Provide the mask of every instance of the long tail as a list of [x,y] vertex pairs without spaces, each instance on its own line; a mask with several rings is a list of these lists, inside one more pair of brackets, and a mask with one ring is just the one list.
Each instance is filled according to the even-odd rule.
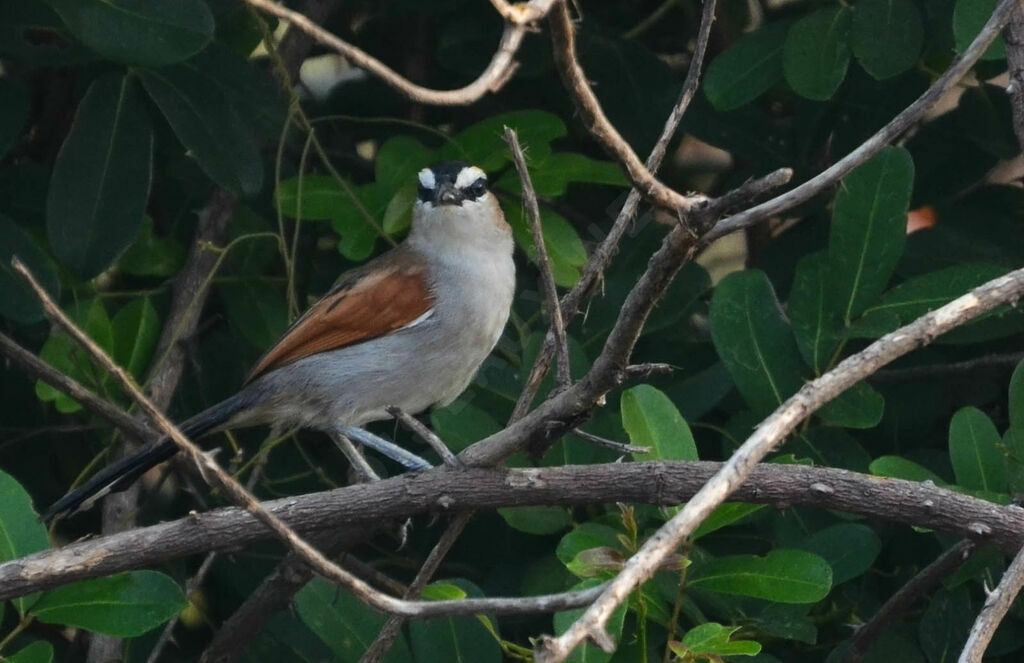
[[[45,522],[91,508],[97,500],[112,492],[123,491],[148,470],[175,455],[179,447],[170,439],[165,437],[149,444],[99,471],[81,486],[65,495],[46,510],[39,519]],[[247,406],[247,400],[238,393],[180,424],[181,431],[188,437],[194,440],[229,420],[233,415]]]

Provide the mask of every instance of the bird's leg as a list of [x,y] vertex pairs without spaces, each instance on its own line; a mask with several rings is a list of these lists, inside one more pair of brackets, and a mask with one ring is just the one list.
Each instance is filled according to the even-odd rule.
[[336,431],[349,438],[365,446],[373,449],[400,464],[410,470],[424,470],[432,467],[427,461],[418,456],[391,442],[358,427],[350,426],[337,426]]

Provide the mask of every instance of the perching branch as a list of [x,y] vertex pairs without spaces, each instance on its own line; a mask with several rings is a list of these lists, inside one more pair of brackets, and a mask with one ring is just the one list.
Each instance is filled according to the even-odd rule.
[[344,41],[318,25],[302,14],[270,0],[245,0],[251,5],[267,13],[288,21],[292,27],[309,35],[318,42],[347,57],[352,63],[378,78],[411,101],[424,104],[443,106],[468,105],[478,100],[488,93],[498,91],[509,79],[516,69],[515,56],[530,25],[548,13],[556,0],[532,0],[522,9],[516,8],[505,15],[506,25],[498,47],[488,66],[477,79],[462,88],[442,91],[424,87],[413,83],[362,50]]
[[892,360],[929,343],[936,337],[1000,305],[1017,301],[1024,293],[1024,268],[988,282],[946,305],[879,339],[860,352],[845,359],[832,370],[803,387],[760,424],[757,429],[681,511],[647,540],[637,553],[630,558],[599,599],[561,636],[541,640],[536,647],[537,663],[556,663],[562,661],[586,638],[601,646],[607,646],[611,640],[604,627],[615,608],[622,603],[637,586],[653,575],[663,560],[677,548],[711,512],[742,484],[760,460],[815,411]]
[[[342,547],[362,539],[382,522],[435,513],[450,514],[515,506],[578,506],[618,502],[673,506],[687,501],[724,466],[717,462],[637,462],[525,469],[456,469],[441,467],[429,471],[264,502],[262,506],[314,541],[319,548]],[[993,545],[1012,553],[1024,545],[1024,509],[1000,505],[923,482],[913,482],[836,469],[795,465],[762,464],[757,466],[729,499],[784,508],[803,506],[844,512],[868,518],[930,529]],[[274,536],[254,515],[239,507],[226,507],[116,534],[81,541],[0,564],[0,601],[79,581],[162,564],[196,554],[237,551]],[[275,572],[289,577],[304,565],[298,564]],[[292,596],[289,592],[278,607],[284,607]],[[305,584],[307,574],[293,591]],[[325,536],[341,540],[332,543]]]
[[1016,598],[1024,586],[1024,547],[1014,557],[996,588],[988,592],[985,603],[971,629],[958,663],[982,663],[984,654],[999,625],[1005,617]]

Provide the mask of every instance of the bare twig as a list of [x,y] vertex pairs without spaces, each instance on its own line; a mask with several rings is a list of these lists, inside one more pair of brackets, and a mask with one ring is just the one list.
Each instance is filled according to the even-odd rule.
[[[620,240],[635,218],[641,199],[640,191],[634,187],[630,191],[608,233],[592,253],[581,273],[579,281],[562,299],[561,304],[565,326],[578,313],[584,300],[592,295],[603,276],[604,271],[617,251]],[[705,0],[695,51],[689,69],[678,99],[664,126],[660,135],[645,164],[646,168],[653,173],[658,170],[670,143],[696,91],[714,17],[717,0]],[[511,416],[509,422],[513,423],[524,416],[535,398],[536,393],[550,366],[555,350],[555,337],[553,331],[549,331],[540,350]]]
[[337,447],[346,457],[355,473],[359,475],[361,481],[366,482],[379,481],[380,477],[370,465],[363,454],[356,447],[348,437],[339,431],[332,431],[328,434]]
[[400,408],[395,406],[387,407],[387,412],[393,416],[407,428],[417,435],[435,451],[446,465],[457,467],[461,465],[457,457],[439,437],[425,425],[417,419]]
[[615,451],[622,454],[643,454],[650,453],[651,449],[650,447],[639,446],[621,443],[598,436],[577,428],[572,431],[575,436],[588,443]]
[[561,2],[551,10],[549,17],[553,51],[556,67],[580,115],[582,122],[601,147],[620,165],[633,185],[645,199],[658,206],[673,210],[682,215],[689,213],[695,205],[707,198],[701,195],[684,196],[659,181],[644,164],[606,116],[583,71],[576,52],[574,28],[569,13],[568,3]]
[[498,47],[490,63],[477,79],[462,88],[444,91],[427,88],[413,83],[362,50],[344,41],[321,27],[302,14],[270,0],[245,0],[251,5],[267,13],[288,21],[293,27],[309,35],[318,42],[335,50],[349,59],[352,63],[373,75],[412,101],[425,104],[443,106],[468,105],[501,88],[513,74],[516,64],[514,59],[530,24],[545,15],[556,0],[531,0],[526,8],[510,11],[506,17],[506,25]]
[[1001,622],[1008,612],[1015,599],[1024,587],[1024,548],[1022,548],[1007,568],[997,587],[987,593],[986,601],[972,627],[957,663],[981,663],[986,649]]
[[761,459],[816,410],[893,359],[929,343],[934,338],[1000,305],[1019,299],[1024,292],[1024,268],[991,281],[946,305],[883,337],[860,352],[847,358],[831,371],[801,388],[762,423],[716,474],[678,513],[647,540],[638,552],[629,559],[599,599],[562,635],[539,642],[536,651],[538,663],[562,662],[584,639],[591,639],[598,645],[607,645],[611,638],[603,628],[611,614],[637,586],[651,576],[666,556],[672,553],[698,525],[742,483]]
[[143,443],[156,437],[154,431],[113,404],[101,398],[70,377],[58,371],[21,346],[11,338],[0,332],[0,352],[30,377],[44,382],[76,400],[86,409],[110,422],[128,436]]
[[[366,537],[378,524],[421,514],[458,513],[512,506],[572,506],[618,502],[672,506],[688,501],[724,464],[716,462],[636,462],[520,469],[437,468],[430,471],[265,502],[264,507],[310,537],[319,548],[339,550]],[[730,498],[734,501],[835,510],[883,521],[921,527],[998,546],[1010,554],[1024,546],[1024,509],[996,504],[927,483],[877,477],[844,470],[794,465],[760,464]],[[108,536],[81,541],[0,564],[0,601],[91,578],[160,565],[183,557],[215,551],[231,552],[274,537],[253,515],[238,507],[226,507]],[[279,601],[254,599],[267,620],[310,578],[301,560],[290,554],[293,564],[280,566],[274,573],[295,584],[291,592],[273,592]],[[254,627],[227,639],[227,623],[217,635],[225,645],[219,652],[231,651],[230,642],[239,643],[258,630],[263,621],[247,618],[236,620]],[[276,586],[269,578],[254,595]]]
[[512,128],[504,126],[504,140],[508,144],[522,187],[523,200],[526,210],[541,278],[541,284],[548,304],[552,330],[555,338],[556,370],[555,393],[568,387],[572,382],[565,325],[550,261],[544,239],[537,197],[530,177],[525,158],[516,133]]
[[841,178],[873,156],[912,126],[970,70],[1007,23],[1018,0],[1002,0],[973,42],[946,71],[919,97],[885,126],[850,153],[827,169],[795,188],[763,203],[733,215],[721,221],[701,239],[702,247],[725,235],[750,226],[798,205],[812,198],[837,182]]
[[904,612],[916,601],[929,592],[969,559],[977,547],[974,541],[963,539],[945,551],[934,561],[919,572],[893,595],[872,617],[868,623],[858,629],[850,644],[842,663],[859,663],[881,635],[892,627],[893,621],[897,616]]
[[[420,597],[424,588],[434,575],[445,557],[475,513],[468,511],[459,514],[454,518],[430,553],[404,595],[405,599],[415,599]],[[399,634],[405,618],[397,615],[393,615],[388,618],[375,639],[360,659],[360,663],[377,663],[385,657]]]
[[964,361],[929,365],[898,369],[891,369],[880,371],[871,377],[871,382],[882,384],[933,380],[953,376],[961,377],[965,375],[988,371],[1011,370],[1024,359],[1024,352],[987,355]]

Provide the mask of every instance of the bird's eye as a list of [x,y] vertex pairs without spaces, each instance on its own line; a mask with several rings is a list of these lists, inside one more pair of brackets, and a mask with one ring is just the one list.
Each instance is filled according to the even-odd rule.
[[478,178],[469,188],[469,192],[472,197],[475,198],[482,196],[487,192],[487,184],[485,178]]

